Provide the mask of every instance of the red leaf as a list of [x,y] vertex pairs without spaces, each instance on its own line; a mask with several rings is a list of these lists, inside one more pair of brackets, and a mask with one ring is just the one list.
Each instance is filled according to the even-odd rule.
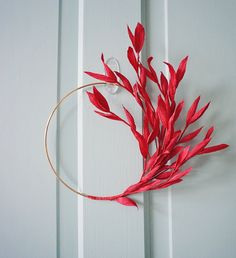
[[117,81],[116,77],[114,73],[110,68],[104,61],[104,57],[102,53],[101,57],[102,63],[103,63],[106,74],[112,81],[117,82]]
[[131,65],[132,65],[136,72],[138,72],[138,63],[134,53],[133,48],[129,47],[127,51],[127,53],[128,59]]
[[143,123],[143,135],[145,140],[148,141],[149,133],[150,135],[149,128],[149,121],[147,113],[144,114]]
[[160,119],[164,127],[167,128],[168,126],[168,117],[167,112],[165,107],[165,103],[159,94],[158,99],[158,103],[157,112]]
[[173,122],[174,120],[174,124],[179,117],[182,110],[184,106],[184,101],[182,100],[177,106],[175,111],[174,114],[174,119]]
[[157,179],[155,179],[155,180],[150,183],[149,183],[138,188],[134,193],[144,192],[147,191],[152,190],[152,188],[156,186],[156,185],[161,183],[161,180]]
[[104,106],[103,103],[102,104],[94,93],[87,92],[87,94],[91,103],[100,110],[104,111],[105,112],[109,112],[109,108],[108,104]]
[[179,137],[181,133],[180,129],[179,131],[174,132],[172,138],[169,143],[167,147],[166,146],[166,150],[172,150],[172,149],[176,144]]
[[148,145],[143,136],[138,132],[136,130],[132,130],[132,131],[134,135],[138,141],[139,142],[139,146],[141,153],[144,158],[146,158],[148,153]]
[[179,183],[183,181],[182,179],[178,179],[174,181],[169,181],[166,183],[160,185],[152,189],[154,190],[166,188],[174,184],[175,184]]
[[210,104],[210,102],[202,108],[197,112],[194,114],[190,120],[190,123],[193,123],[201,117],[205,112],[209,106]]
[[151,64],[151,63],[153,59],[154,58],[150,56],[147,60],[148,65],[149,69],[149,72],[147,69],[148,73],[147,71],[147,76],[153,81],[158,84],[158,85],[160,89],[160,85],[159,84],[157,75]]
[[168,83],[167,79],[163,73],[161,72],[160,78],[161,82],[161,86],[163,95],[166,96],[168,89]]
[[206,134],[205,139],[210,138],[214,130],[214,127],[213,126],[209,128]]
[[181,172],[179,172],[175,174],[174,175],[171,179],[171,181],[175,181],[185,176],[190,173],[190,172],[192,169],[192,167],[189,168]]
[[169,95],[171,100],[173,101],[175,96],[176,88],[176,74],[174,69],[172,65],[166,62],[164,62],[168,67],[170,75],[169,86]]
[[205,148],[203,147],[206,147],[208,143],[209,143],[211,139],[209,138],[207,139],[206,139],[201,142],[194,147],[189,153],[187,159],[189,159],[198,154],[202,152],[201,151]]
[[173,159],[171,158],[175,157],[181,150],[182,152],[183,146],[176,146],[170,153],[168,157],[168,159]]
[[230,146],[227,144],[220,144],[218,145],[212,146],[202,149],[204,150],[199,153],[201,154],[205,154],[214,152],[222,150]]
[[95,110],[94,112],[102,116],[112,120],[123,121],[120,117],[112,113],[103,113]]
[[95,95],[96,99],[98,102],[103,108],[106,112],[109,112],[110,110],[108,103],[104,96],[98,91],[96,87],[93,87],[94,97]]
[[135,29],[134,38],[135,36],[135,46],[134,46],[136,53],[139,53],[142,49],[144,43],[145,35],[145,30],[142,24],[140,23],[138,23]]
[[122,74],[117,71],[115,71],[115,74],[119,77],[123,84],[124,88],[128,90],[129,92],[133,93],[133,90],[131,85],[128,79]]
[[176,162],[176,167],[178,167],[182,165],[184,163],[188,156],[189,152],[190,146],[186,146],[179,155]]
[[154,127],[153,126],[153,131],[149,134],[148,138],[147,142],[148,140],[148,144],[150,144],[155,138],[155,137],[159,136],[160,132],[160,128],[159,119],[158,116],[155,120]]
[[189,125],[192,118],[196,111],[198,104],[200,100],[200,96],[198,96],[192,104],[188,111],[186,120],[186,124]]
[[124,107],[123,107],[127,118],[131,128],[132,132],[137,140],[138,140],[139,144],[139,146],[141,153],[142,154],[144,158],[146,158],[148,153],[148,146],[147,142],[144,138],[140,133],[136,131],[136,127],[134,119],[130,112]]
[[121,204],[127,206],[134,206],[138,208],[137,204],[136,203],[136,202],[131,199],[127,197],[120,197],[114,200]]
[[138,92],[138,85],[136,82],[133,87],[134,93],[135,98],[137,102],[142,108],[143,110],[143,104]]
[[129,111],[123,106],[123,108],[125,112],[125,114],[128,120],[129,124],[132,129],[136,130],[136,125],[133,117]]
[[93,93],[91,93],[87,91],[88,92],[86,92],[88,96],[91,103],[96,107],[101,110],[105,111],[106,112],[106,110],[104,110],[104,109],[99,103]]
[[182,79],[185,73],[186,69],[186,65],[188,60],[188,56],[186,56],[180,63],[178,68],[177,71],[176,76],[177,84],[177,88],[179,84],[179,83]]
[[139,84],[140,83],[135,84],[137,85],[139,91],[145,102],[147,109],[150,108],[148,109],[154,110],[154,109],[151,102],[149,95],[147,93],[146,89]]
[[116,80],[113,79],[105,75],[91,72],[85,71],[86,74],[96,79],[106,82],[112,83],[116,83]]
[[140,83],[143,88],[147,87],[146,86],[146,70],[145,69],[141,64],[140,69]]
[[135,38],[130,29],[128,25],[127,27],[128,33],[130,39],[133,46],[134,48],[135,46]]
[[172,172],[165,172],[160,174],[155,178],[157,178],[162,180],[167,179],[171,176]]
[[172,138],[174,132],[173,117],[171,117],[168,122],[168,127],[166,131],[163,143],[163,146],[166,147]]
[[179,142],[180,143],[182,143],[187,142],[193,139],[199,134],[203,127],[200,128],[190,133],[182,138]]

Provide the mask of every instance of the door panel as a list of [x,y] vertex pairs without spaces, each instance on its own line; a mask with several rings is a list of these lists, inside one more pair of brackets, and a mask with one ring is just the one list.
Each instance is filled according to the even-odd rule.
[[[236,177],[234,170],[236,165],[235,158],[235,143],[232,139],[236,131],[236,118],[234,105],[236,93],[235,84],[236,53],[235,51],[236,35],[235,31],[236,21],[235,17],[236,5],[235,1],[159,1],[149,0],[146,12],[150,34],[149,52],[163,60],[164,52],[168,50],[169,61],[177,66],[181,58],[186,55],[190,56],[186,76],[178,94],[179,99],[186,98],[186,109],[197,95],[201,95],[203,104],[212,99],[211,107],[198,124],[212,125],[216,127],[214,143],[230,143],[230,148],[225,151],[196,159],[191,163],[195,168],[182,184],[175,186],[170,190],[152,193],[150,198],[151,236],[151,257],[174,257],[178,258],[217,257],[225,257],[230,258],[236,255],[234,240],[236,236],[236,227],[234,221],[236,210],[236,192],[235,187]],[[167,33],[168,42],[165,41],[165,50],[163,49],[162,36]],[[165,22],[163,28],[159,30],[159,24]],[[159,217],[161,223],[157,222]]]
[[[99,195],[110,195],[119,193],[132,183],[138,180],[139,173],[142,169],[142,159],[139,153],[138,147],[129,130],[122,124],[102,118],[93,112],[94,108],[89,102],[85,91],[79,95],[79,112],[78,117],[79,143],[78,158],[79,174],[78,178],[80,189],[84,192]],[[126,27],[127,23],[133,28],[141,18],[141,2],[136,0],[126,1],[107,0],[97,1],[80,1],[79,40],[79,84],[95,81],[82,73],[86,70],[104,73],[100,58],[102,51],[106,60],[111,57],[117,58],[122,72],[134,80],[134,74],[128,64],[126,53],[129,43]],[[79,198],[79,206],[78,210],[79,222],[78,228],[79,234],[79,257],[94,258],[111,257],[115,258],[126,257],[144,257],[144,218],[142,204],[139,210],[126,207],[114,202],[96,201]],[[101,91],[111,104],[112,110],[122,115],[122,104],[125,103],[126,107],[131,110],[137,119],[141,117],[141,112],[127,93],[121,90],[112,96],[103,87],[99,87]],[[134,197],[138,202],[143,202],[142,194]],[[142,123],[138,123],[140,128]]]
[[203,157],[194,161],[195,168],[187,179],[185,183],[174,189],[172,193],[173,213],[173,249],[175,257],[213,257],[218,258],[225,257],[230,258],[236,256],[236,248],[234,239],[236,238],[236,226],[234,222],[236,211],[236,190],[235,186],[236,178],[235,170],[236,162],[234,157],[236,144],[232,137],[236,131],[236,118],[234,105],[236,93],[236,75],[235,71],[236,65],[236,34],[235,30],[236,22],[235,16],[236,6],[235,1],[177,1],[169,4],[169,45],[170,61],[177,62],[181,55],[190,54],[188,71],[181,94],[190,101],[197,95],[201,94],[204,102],[212,100],[212,104],[201,124],[214,125],[216,129],[214,143],[224,142],[230,144],[230,148],[226,151]]
[[0,1],[0,33],[1,37],[0,48],[0,85],[1,89],[0,100],[0,150],[1,170],[0,203],[1,207],[0,214],[0,258],[56,258],[56,184],[43,154],[43,137],[44,125],[51,105],[56,102],[57,90],[57,57],[58,1],[30,1],[24,0],[22,1]]

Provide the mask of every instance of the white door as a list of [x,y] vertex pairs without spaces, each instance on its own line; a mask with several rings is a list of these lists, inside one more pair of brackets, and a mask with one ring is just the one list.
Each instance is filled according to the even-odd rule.
[[[0,1],[1,60],[0,131],[1,175],[0,200],[1,204],[0,258],[191,258],[236,258],[236,226],[235,222],[236,208],[235,142],[233,137],[236,131],[235,99],[236,37],[236,1],[204,0],[197,1],[189,0],[170,1],[165,0],[97,0],[14,1]],[[157,70],[166,71],[162,61],[170,61],[176,67],[183,56],[190,55],[186,76],[179,91],[179,98],[185,98],[187,106],[200,94],[204,102],[211,100],[212,104],[201,123],[215,126],[215,143],[222,142],[230,144],[230,148],[223,152],[195,159],[193,163],[194,169],[184,182],[168,189],[145,194],[138,194],[133,197],[138,203],[139,209],[123,206],[113,202],[94,201],[78,197],[56,182],[43,155],[43,129],[50,107],[68,91],[77,85],[94,81],[82,72],[89,71],[104,72],[99,58],[103,51],[106,60],[113,57],[118,60],[120,71],[134,81],[135,77],[126,58],[126,52],[129,42],[126,26],[133,28],[140,21],[145,25],[147,40],[142,58],[152,54],[155,59],[154,64]],[[51,131],[50,146],[61,175],[69,183],[90,194],[109,195],[118,193],[139,178],[143,163],[137,144],[129,130],[120,124],[97,116],[84,91],[68,101],[61,109],[57,122],[57,132]],[[113,95],[100,86],[101,91],[112,104],[113,110],[119,113],[123,103],[134,114],[141,130],[141,112],[124,91],[120,90]]]
[[[205,258],[236,257],[235,243],[236,231],[234,220],[236,211],[235,164],[235,144],[232,138],[235,132],[235,121],[234,102],[236,93],[235,86],[235,43],[236,37],[235,30],[236,20],[234,16],[236,5],[235,1],[170,1],[166,0],[132,1],[81,1],[79,23],[79,61],[81,57],[79,69],[79,82],[85,83],[94,81],[82,74],[82,70],[103,72],[100,63],[100,55],[102,51],[106,58],[114,57],[119,61],[121,70],[131,78],[135,78],[126,62],[126,50],[129,44],[126,29],[128,23],[133,29],[138,20],[145,24],[147,33],[146,54],[155,56],[157,69],[165,69],[161,61],[168,60],[176,66],[185,55],[190,55],[187,73],[179,93],[179,98],[185,98],[188,106],[199,94],[205,102],[212,100],[212,106],[201,122],[207,126],[214,125],[216,129],[215,134],[215,142],[225,142],[231,145],[227,151],[195,159],[193,163],[194,169],[183,183],[168,189],[134,197],[140,204],[139,210],[117,205],[116,203],[93,201],[79,198],[78,215],[78,243],[79,257],[116,257]],[[129,132],[120,124],[102,119],[92,112],[93,108],[84,93],[79,110],[78,120],[79,172],[80,185],[85,192],[103,195],[116,193],[135,180],[142,169],[142,160],[137,151],[137,146]],[[114,110],[119,112],[119,106],[124,103],[132,110],[137,117],[141,115],[127,96],[122,90],[112,95],[101,89],[108,100],[114,104]]]

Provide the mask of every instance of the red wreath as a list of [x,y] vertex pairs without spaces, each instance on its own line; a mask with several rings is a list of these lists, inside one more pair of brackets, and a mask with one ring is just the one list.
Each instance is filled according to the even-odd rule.
[[[122,193],[115,196],[106,197],[86,196],[89,198],[99,200],[107,200],[116,201],[124,205],[131,206],[137,206],[136,202],[126,196],[133,194],[154,190],[162,189],[182,181],[184,177],[192,170],[192,166],[183,170],[182,167],[186,162],[195,156],[215,152],[227,148],[228,144],[221,144],[213,146],[208,146],[212,138],[214,127],[210,127],[201,141],[197,143],[193,143],[193,139],[200,133],[203,127],[201,127],[193,131],[188,132],[189,127],[197,121],[205,112],[209,106],[210,102],[198,109],[200,95],[196,98],[188,110],[184,125],[182,129],[176,129],[176,125],[184,106],[184,100],[177,103],[175,98],[176,92],[185,73],[188,57],[185,57],[180,63],[176,71],[170,63],[164,62],[168,67],[169,73],[169,79],[161,72],[159,78],[151,63],[153,58],[150,56],[147,60],[148,68],[140,61],[140,53],[144,44],[145,34],[145,30],[142,24],[138,23],[133,34],[128,26],[128,34],[132,44],[133,45],[128,47],[127,56],[130,63],[134,69],[137,76],[137,80],[133,86],[127,77],[117,71],[112,71],[104,61],[103,54],[101,58],[106,74],[101,74],[89,72],[84,72],[94,78],[104,82],[118,85],[129,92],[134,98],[143,111],[143,129],[141,133],[137,130],[134,118],[130,112],[124,107],[123,107],[126,120],[112,112],[106,99],[94,86],[92,92],[87,92],[90,102],[97,108],[96,113],[111,120],[116,120],[121,122],[128,126],[138,143],[140,151],[144,160],[144,168],[139,181],[129,187]],[[147,81],[150,80],[155,84],[159,93],[155,106],[151,100],[147,90]],[[150,153],[149,146],[154,143],[156,148],[153,153]]]

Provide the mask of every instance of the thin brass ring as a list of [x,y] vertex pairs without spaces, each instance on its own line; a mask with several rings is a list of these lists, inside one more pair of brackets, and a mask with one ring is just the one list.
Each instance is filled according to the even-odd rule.
[[50,124],[52,119],[54,115],[58,110],[62,103],[69,97],[76,92],[82,89],[96,85],[115,85],[119,86],[118,84],[114,83],[98,82],[94,82],[96,83],[91,83],[80,86],[77,87],[69,92],[61,98],[61,99],[55,106],[51,112],[49,116],[45,127],[44,136],[44,148],[46,155],[46,157],[52,171],[58,180],[67,188],[73,192],[81,196],[86,197],[92,199],[96,199],[103,200],[101,199],[108,200],[112,200],[117,198],[123,194],[121,194],[107,197],[105,196],[96,196],[90,195],[86,193],[80,192],[74,188],[72,187],[61,178],[55,167],[53,163],[49,152],[48,143],[48,133]]

